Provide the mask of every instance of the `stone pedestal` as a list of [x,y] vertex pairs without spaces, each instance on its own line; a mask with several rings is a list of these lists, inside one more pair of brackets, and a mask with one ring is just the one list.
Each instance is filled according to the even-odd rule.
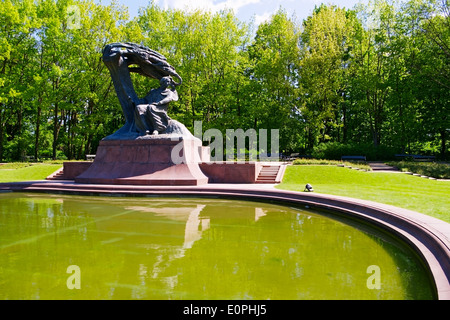
[[87,170],[75,178],[75,182],[80,183],[105,184],[148,185],[199,185],[208,183],[208,179],[199,168],[199,163],[209,159],[201,159],[202,151],[201,141],[194,137],[167,138],[158,136],[146,136],[145,138],[130,140],[104,140],[100,142],[94,162]]
[[212,162],[204,162],[200,164],[200,168],[204,174],[209,177],[209,183],[249,183],[247,184],[255,183],[257,179],[262,166],[261,162],[247,162],[245,163],[227,162],[216,163]]

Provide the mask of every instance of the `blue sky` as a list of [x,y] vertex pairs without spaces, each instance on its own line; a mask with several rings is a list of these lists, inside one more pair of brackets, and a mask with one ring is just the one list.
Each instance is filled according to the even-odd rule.
[[[315,6],[322,3],[331,4],[351,9],[359,2],[368,3],[369,0],[331,0],[327,1],[317,0],[154,0],[156,4],[163,8],[171,8],[184,9],[188,8],[195,9],[199,8],[214,12],[226,8],[233,9],[235,14],[239,20],[248,22],[254,17],[256,25],[267,19],[282,6],[289,14],[295,13],[296,17],[301,21],[311,14]],[[127,6],[131,17],[136,16],[139,8],[147,5],[150,0],[118,0],[119,4]],[[110,3],[110,0],[99,0],[101,3],[106,5]]]

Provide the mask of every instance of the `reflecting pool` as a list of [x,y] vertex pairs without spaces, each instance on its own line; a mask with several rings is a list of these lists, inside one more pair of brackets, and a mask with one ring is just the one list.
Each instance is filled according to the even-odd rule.
[[0,198],[0,299],[432,299],[436,298],[430,275],[412,250],[397,239],[383,232],[341,217],[304,209],[266,203],[222,199],[166,198],[98,197],[11,193],[1,193]]

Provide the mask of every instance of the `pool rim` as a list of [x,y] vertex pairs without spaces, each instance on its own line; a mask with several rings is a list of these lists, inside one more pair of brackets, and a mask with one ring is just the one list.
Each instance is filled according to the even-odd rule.
[[291,204],[339,212],[345,216],[362,220],[379,227],[399,237],[412,247],[420,256],[430,271],[435,285],[438,300],[450,300],[450,224],[433,217],[413,211],[393,206],[370,201],[346,197],[307,192],[291,191],[276,189],[271,185],[239,184],[209,184],[197,186],[147,186],[82,184],[71,181],[30,181],[26,182],[0,183],[0,192],[36,192],[58,194],[114,196],[168,196],[217,197]]

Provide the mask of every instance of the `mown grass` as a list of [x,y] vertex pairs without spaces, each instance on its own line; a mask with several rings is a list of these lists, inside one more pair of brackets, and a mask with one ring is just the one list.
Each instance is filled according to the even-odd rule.
[[336,166],[298,165],[287,167],[282,183],[277,188],[288,190],[303,191],[307,182],[314,187],[314,192],[335,195],[344,196],[387,204],[423,213],[450,223],[450,182],[431,180],[401,173],[371,172],[358,171]]
[[62,164],[46,163],[40,163],[36,164],[30,163],[10,163],[6,164],[0,165],[0,182],[16,182],[23,181],[44,180],[48,176],[57,170],[62,167]]

